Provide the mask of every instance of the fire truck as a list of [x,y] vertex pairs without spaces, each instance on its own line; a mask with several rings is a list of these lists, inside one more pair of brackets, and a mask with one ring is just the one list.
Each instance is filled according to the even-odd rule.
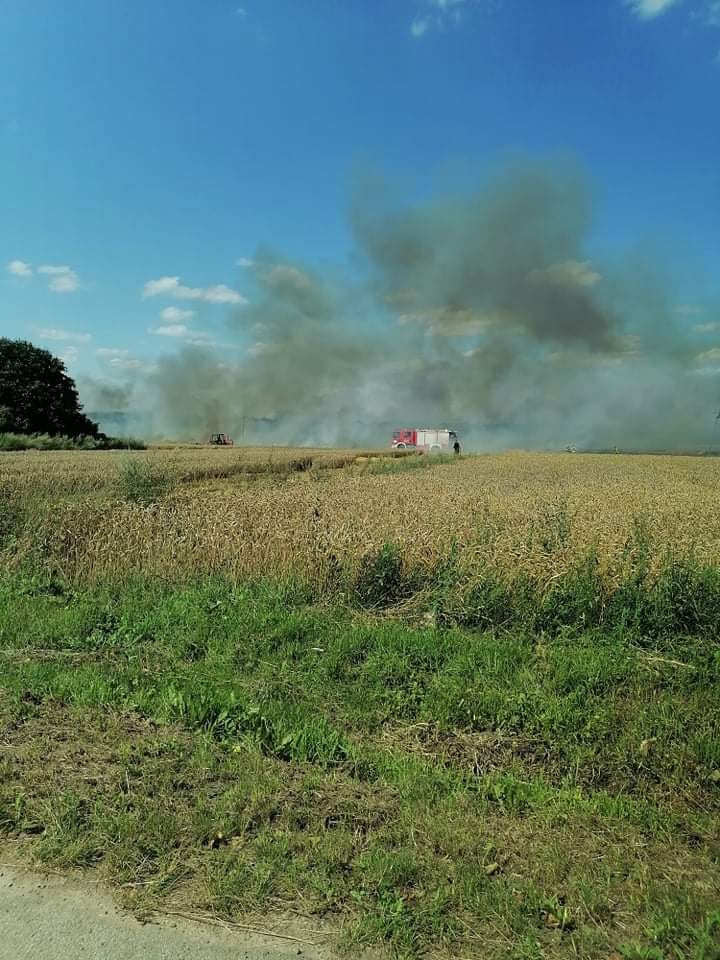
[[392,444],[392,449],[413,449],[429,453],[460,453],[460,442],[456,432],[446,428],[440,429],[418,428],[404,428],[393,431]]

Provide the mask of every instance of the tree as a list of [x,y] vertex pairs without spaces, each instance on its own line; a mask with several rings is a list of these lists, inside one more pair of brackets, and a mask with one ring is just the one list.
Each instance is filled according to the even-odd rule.
[[83,436],[100,437],[98,426],[83,413],[74,381],[67,374],[64,363],[49,352],[26,341],[0,338],[0,431],[19,433],[43,433],[73,437]]

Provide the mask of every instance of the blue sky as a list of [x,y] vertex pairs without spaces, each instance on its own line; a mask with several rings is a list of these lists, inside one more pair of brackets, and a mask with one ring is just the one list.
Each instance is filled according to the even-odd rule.
[[406,199],[426,196],[438,182],[475,177],[516,155],[573,157],[585,167],[596,192],[598,211],[587,253],[613,253],[645,244],[674,272],[679,307],[693,324],[702,323],[704,306],[720,294],[720,0],[189,0],[0,0],[0,334],[31,339],[64,355],[73,374],[113,375],[142,366],[187,342],[222,341],[226,317],[253,298],[252,275],[243,262],[264,245],[304,262],[349,266],[353,244],[347,216],[357,172],[376,168],[390,175]]

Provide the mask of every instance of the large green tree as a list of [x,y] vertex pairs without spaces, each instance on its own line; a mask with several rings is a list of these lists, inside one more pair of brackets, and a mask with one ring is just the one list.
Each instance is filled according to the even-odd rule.
[[64,363],[49,352],[26,341],[0,338],[0,431],[19,433],[43,433],[73,437],[84,436],[99,437],[98,426],[83,413],[74,381],[67,374]]

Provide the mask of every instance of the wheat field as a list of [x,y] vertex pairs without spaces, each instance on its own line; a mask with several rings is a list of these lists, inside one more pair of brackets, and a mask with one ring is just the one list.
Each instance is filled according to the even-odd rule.
[[[435,462],[415,456],[396,461],[373,453],[283,448],[177,448],[129,454],[120,452],[7,454],[0,461],[0,481],[6,497],[25,503],[25,538],[66,576],[79,580],[145,573],[180,578],[218,572],[237,580],[250,576],[311,574],[338,562],[351,566],[387,542],[397,545],[408,564],[429,566],[451,553],[470,569],[490,566],[511,575],[521,571],[549,583],[592,550],[607,577],[618,575],[639,525],[652,544],[653,558],[690,556],[713,565],[720,554],[720,511],[716,508],[720,461],[712,458],[667,456],[554,454],[516,452],[465,457],[456,462]],[[162,493],[141,504],[118,491],[117,478],[130,461],[164,480]]]

